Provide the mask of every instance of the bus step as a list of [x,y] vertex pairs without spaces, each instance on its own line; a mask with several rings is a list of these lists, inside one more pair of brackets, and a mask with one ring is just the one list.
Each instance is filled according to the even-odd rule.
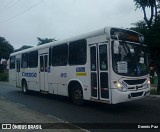
[[42,91],[41,89],[41,93],[44,94],[48,94],[48,91]]

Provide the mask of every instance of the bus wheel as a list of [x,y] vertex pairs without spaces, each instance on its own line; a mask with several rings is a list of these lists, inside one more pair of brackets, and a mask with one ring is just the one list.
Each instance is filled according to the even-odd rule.
[[82,106],[84,102],[83,97],[83,92],[81,86],[77,84],[75,84],[72,89],[71,93],[71,97],[74,104]]
[[28,94],[29,93],[26,81],[23,81],[22,84],[22,90],[24,94]]

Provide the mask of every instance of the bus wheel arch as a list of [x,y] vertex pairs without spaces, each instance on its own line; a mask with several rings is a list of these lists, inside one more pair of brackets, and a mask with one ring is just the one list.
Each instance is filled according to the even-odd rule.
[[27,83],[26,79],[23,78],[21,84],[22,82],[21,87],[22,85],[22,91],[24,94],[28,94],[29,92]]
[[80,83],[81,82],[75,81],[71,81],[68,86],[68,94],[71,99],[72,100],[74,104],[79,105],[80,105],[80,106],[84,104],[84,98],[82,86]]

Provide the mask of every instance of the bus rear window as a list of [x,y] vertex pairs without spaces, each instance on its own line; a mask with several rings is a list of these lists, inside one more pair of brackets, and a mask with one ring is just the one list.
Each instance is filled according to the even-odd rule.
[[15,69],[15,56],[11,56],[13,57],[10,57],[10,69]]

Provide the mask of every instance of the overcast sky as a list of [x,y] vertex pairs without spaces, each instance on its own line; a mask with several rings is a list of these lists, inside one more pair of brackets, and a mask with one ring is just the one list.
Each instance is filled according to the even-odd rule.
[[38,44],[36,37],[47,38],[55,38],[59,40],[80,34],[92,31],[106,26],[110,26],[128,28],[132,26],[131,23],[133,23],[143,19],[143,14],[141,10],[135,10],[135,6],[133,0],[0,0],[0,36],[3,37],[13,45],[15,49],[19,48],[24,45],[28,45],[35,46]]

